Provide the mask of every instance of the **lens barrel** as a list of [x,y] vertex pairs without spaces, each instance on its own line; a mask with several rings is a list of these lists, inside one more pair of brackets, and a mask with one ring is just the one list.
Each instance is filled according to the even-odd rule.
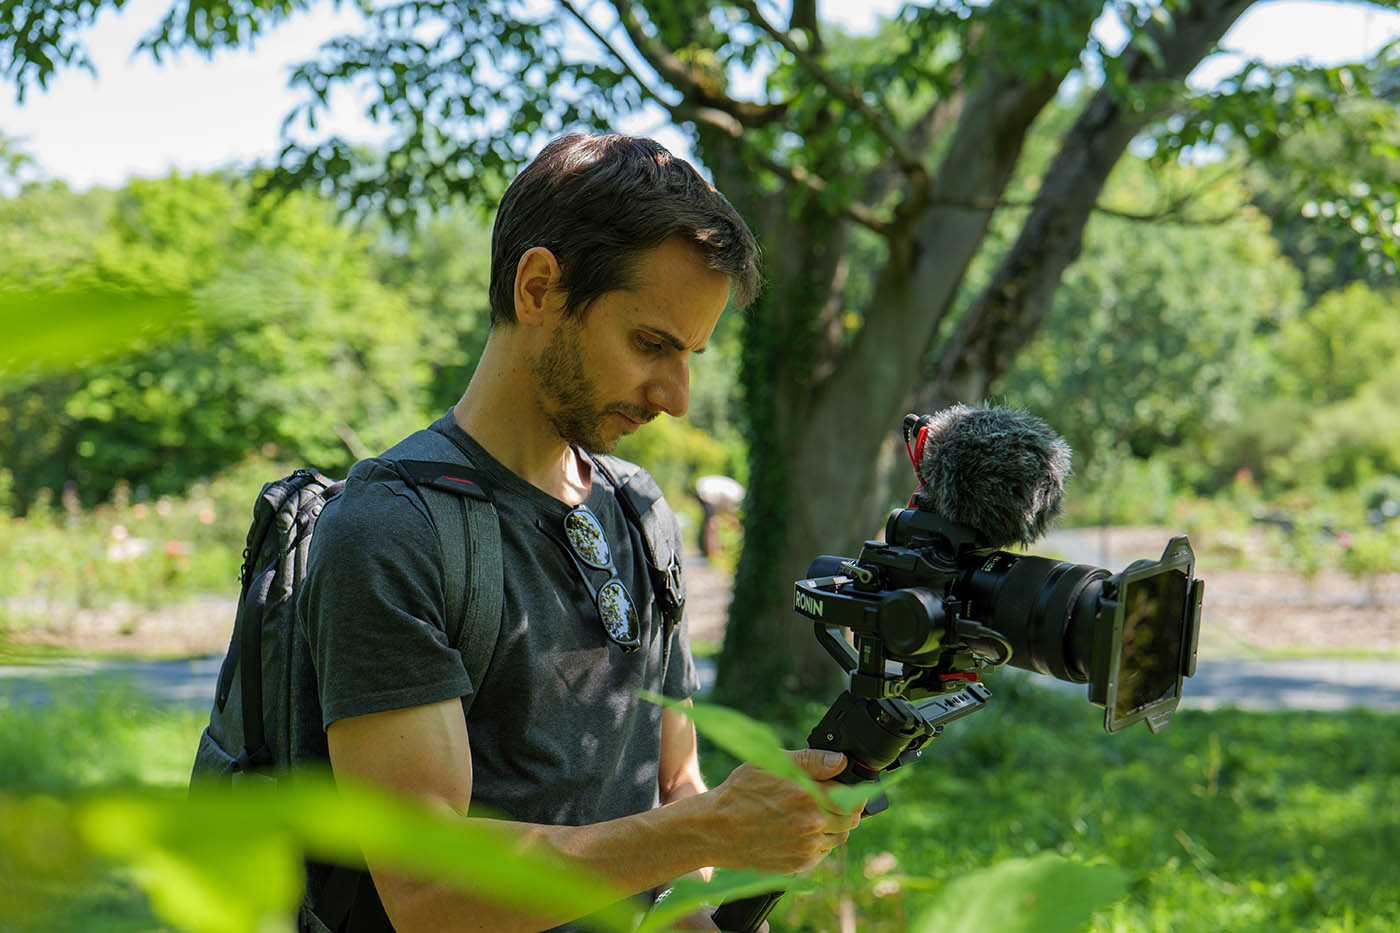
[[965,573],[955,587],[956,595],[968,603],[969,614],[1005,637],[1014,651],[1009,665],[1075,683],[1088,682],[1091,673],[1094,629],[1104,580],[1111,575],[1106,569],[1057,561],[1046,558],[998,551],[987,556]]

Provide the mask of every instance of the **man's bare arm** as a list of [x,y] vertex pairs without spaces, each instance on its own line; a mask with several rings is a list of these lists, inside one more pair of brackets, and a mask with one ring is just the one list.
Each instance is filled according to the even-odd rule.
[[[509,823],[525,848],[544,845],[629,894],[647,890],[708,865],[788,872],[812,866],[843,840],[856,821],[852,815],[827,812],[797,786],[744,765],[716,789],[679,797],[665,806],[624,818],[578,827]],[[332,770],[339,775],[352,775],[466,819],[471,797],[471,759],[460,701],[454,700],[339,720],[327,729]],[[399,931],[490,931],[537,930],[577,918],[562,916],[526,915],[440,885],[417,881],[371,863],[370,870],[389,917]],[[816,779],[829,778],[840,770],[841,762],[825,763],[819,753],[806,750],[794,754]],[[681,766],[673,790],[679,793],[695,788]]]
[[698,756],[696,733],[692,722],[683,713],[667,708],[662,713],[661,745],[658,778],[660,802],[664,805],[708,791],[701,771]]

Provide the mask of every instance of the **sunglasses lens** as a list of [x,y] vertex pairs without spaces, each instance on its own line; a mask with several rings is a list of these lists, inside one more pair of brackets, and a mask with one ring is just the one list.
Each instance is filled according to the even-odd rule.
[[565,519],[565,532],[572,548],[580,559],[595,569],[608,569],[611,565],[610,549],[602,528],[595,516],[585,506],[580,506],[569,513]]
[[627,590],[618,580],[611,580],[598,591],[597,602],[598,608],[608,635],[612,640],[625,647],[635,647],[639,640],[639,623],[635,607]]

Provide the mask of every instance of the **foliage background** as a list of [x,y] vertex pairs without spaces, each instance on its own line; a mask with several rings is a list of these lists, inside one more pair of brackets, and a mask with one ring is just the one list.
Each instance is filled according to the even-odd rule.
[[[513,23],[502,4],[485,4],[456,40],[531,49],[516,85],[386,29],[387,46],[340,45],[297,79],[315,98],[365,70],[384,78],[381,105],[402,121],[390,152],[355,152],[340,139],[293,155],[275,174],[304,188],[255,200],[262,170],[133,180],[115,191],[25,183],[0,203],[0,637],[21,642],[71,606],[157,605],[211,591],[228,593],[250,499],[259,483],[296,463],[338,473],[445,409],[468,379],[484,339],[487,215],[448,203],[452,191],[490,194],[543,130],[602,122],[642,96],[637,82],[593,63],[566,62],[551,22]],[[1253,69],[1217,93],[1180,95],[1118,164],[1036,335],[989,387],[997,398],[1038,413],[1068,435],[1078,452],[1071,521],[1185,523],[1221,542],[1208,558],[1219,566],[1274,561],[1309,577],[1334,566],[1373,584],[1400,569],[1400,325],[1396,324],[1394,59],[1359,69]],[[1012,682],[993,712],[952,733],[898,793],[896,811],[861,830],[843,861],[825,868],[821,895],[786,901],[779,921],[785,929],[830,929],[831,916],[857,909],[871,929],[903,929],[961,889],[952,882],[983,864],[1052,850],[1086,866],[1115,863],[1132,877],[1129,897],[1099,913],[1093,929],[1385,929],[1400,909],[1386,859],[1397,807],[1389,717],[1185,714],[1167,735],[1091,739],[1083,708]],[[786,288],[745,319],[729,315],[698,371],[689,423],[664,422],[630,440],[620,452],[652,467],[675,504],[693,515],[688,489],[702,473],[727,472],[759,486],[750,532],[789,521],[784,474],[750,474],[755,459],[849,469],[859,434],[874,422],[829,422],[805,447],[764,406],[785,392],[803,402],[818,395],[807,371],[774,372],[821,342],[848,351],[883,310],[878,271],[909,245],[863,221],[860,197],[899,220],[899,192],[881,187],[878,167],[893,150],[878,118],[850,131],[877,97],[888,116],[909,125],[928,106],[952,97],[978,47],[972,5],[913,10],[870,40],[829,33],[829,76],[870,92],[818,89],[798,48],[763,52],[751,4],[702,15],[658,5],[647,32],[683,54],[665,78],[686,93],[774,55],[764,88],[773,100],[790,96],[791,125],[760,118],[745,141],[774,171],[720,165],[732,141],[709,139],[717,169],[749,174]],[[0,705],[0,787],[42,801],[133,784],[151,788],[181,783],[180,765],[200,724],[195,716],[151,708],[123,693],[74,698],[47,709]],[[1025,155],[989,216],[985,244],[964,269],[945,332],[969,319],[1013,254],[1076,110],[1096,97],[1084,90],[1055,97],[1025,138]],[[1042,76],[1077,54],[1084,5],[997,4],[989,20],[1029,75]],[[40,923],[121,929],[154,922],[123,867],[71,900],[71,879],[44,893],[70,899]],[[1160,67],[1158,14],[1176,4],[1122,6],[1141,33],[1123,60],[1104,62],[1119,104],[1154,109],[1160,90],[1135,86],[1123,62]],[[172,19],[155,43],[212,49],[276,25],[283,5],[241,8],[245,20]],[[513,133],[500,147],[482,128],[483,92],[511,103]],[[441,131],[419,92],[473,88],[446,110],[453,133]],[[1277,552],[1238,544],[1260,518],[1280,528]],[[537,96],[574,75],[576,92],[545,113]],[[852,411],[886,374],[877,364],[849,395]],[[10,174],[24,161],[20,146],[0,136],[0,158]],[[755,558],[769,569],[784,556],[769,536]],[[896,504],[906,490],[877,486],[870,499]],[[769,327],[770,318],[797,308],[797,327]],[[81,349],[48,352],[45,330]],[[60,5],[79,20],[98,5]],[[707,755],[712,781],[730,762]]]

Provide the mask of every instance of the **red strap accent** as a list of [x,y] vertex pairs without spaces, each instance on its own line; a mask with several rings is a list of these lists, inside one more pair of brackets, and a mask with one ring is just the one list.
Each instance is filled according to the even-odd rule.
[[[906,439],[906,447],[917,477],[918,473],[919,462],[922,456],[929,432],[929,427],[925,425],[918,429],[915,442],[912,448]],[[924,484],[921,481],[909,498],[908,507],[914,507],[915,501],[918,494],[923,488]]]
[[919,429],[913,454],[914,464],[917,470],[918,462],[922,456],[929,433],[929,425],[924,425]]
[[980,680],[980,674],[973,672],[966,672],[962,673],[951,673],[938,675],[939,679],[944,681],[957,680],[976,682]]

